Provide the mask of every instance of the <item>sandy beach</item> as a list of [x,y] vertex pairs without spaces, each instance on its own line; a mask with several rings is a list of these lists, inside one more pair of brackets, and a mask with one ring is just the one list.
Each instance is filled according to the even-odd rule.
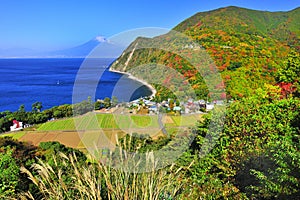
[[116,70],[109,68],[109,71],[118,73],[127,75],[128,77],[129,78],[133,80],[137,81],[148,87],[151,91],[152,92],[152,96],[155,96],[156,92],[157,92],[154,87],[145,81],[138,78],[127,72],[124,72]]

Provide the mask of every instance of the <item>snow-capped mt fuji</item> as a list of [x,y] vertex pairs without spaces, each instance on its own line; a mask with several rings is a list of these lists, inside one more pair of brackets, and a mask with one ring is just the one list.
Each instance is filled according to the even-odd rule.
[[118,45],[116,45],[112,43],[106,38],[102,36],[98,36],[81,45],[72,48],[61,50],[50,52],[48,53],[47,57],[87,57],[94,50],[93,57],[106,58],[106,57],[113,58],[118,57],[122,52],[125,48]]
[[[115,44],[108,39],[102,36],[96,36],[96,37],[83,44],[70,48],[66,49],[51,51],[37,51],[25,49],[12,49],[4,50],[0,49],[0,57],[5,58],[85,58],[90,55],[97,58],[116,58],[120,56],[123,51],[126,47],[118,44]],[[92,51],[94,53],[91,55]]]

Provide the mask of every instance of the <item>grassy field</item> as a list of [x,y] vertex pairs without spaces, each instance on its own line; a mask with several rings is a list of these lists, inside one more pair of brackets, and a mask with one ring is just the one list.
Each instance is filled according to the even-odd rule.
[[12,138],[17,140],[24,136],[26,133],[27,132],[10,132],[12,133],[2,134],[1,137],[12,137]]
[[[95,114],[91,113],[80,117],[71,118],[52,121],[42,124],[38,129],[38,131],[45,131],[68,130],[85,130],[108,129],[132,129],[157,128],[159,127],[158,116],[154,115],[128,115],[106,114]],[[163,124],[168,127],[184,126],[182,127],[192,126],[196,124],[197,120],[200,120],[201,117],[198,113],[193,115],[175,116],[164,116],[162,119]]]
[[176,116],[172,116],[173,122],[174,122],[176,126],[193,126],[195,125],[197,121],[201,119],[201,116],[198,114],[194,114],[192,115]]
[[[101,146],[114,147],[117,141],[117,138],[120,138],[126,134],[130,133],[147,134],[154,138],[165,135],[164,134],[161,129],[157,115],[129,115],[107,114],[101,114],[89,113],[79,117],[50,121],[39,126],[37,126],[35,131],[31,130],[25,130],[1,135],[1,137],[8,136],[21,141],[25,141],[37,145],[41,142],[53,141],[57,141],[67,146],[84,150],[90,147]],[[160,123],[164,125],[167,134],[172,135],[177,134],[179,130],[183,130],[187,127],[194,126],[197,121],[201,119],[201,115],[197,114],[192,115],[174,116],[163,116]]]
[[53,130],[51,131],[60,130],[75,130],[75,126],[74,121],[71,117],[70,119],[66,119],[60,120],[50,121],[41,125],[41,126],[37,129],[42,131],[47,130]]

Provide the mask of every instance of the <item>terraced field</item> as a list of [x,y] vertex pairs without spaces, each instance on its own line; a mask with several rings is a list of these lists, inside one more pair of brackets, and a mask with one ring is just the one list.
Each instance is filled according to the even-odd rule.
[[[156,128],[160,127],[158,117],[157,115],[129,115],[107,114],[97,114],[91,113],[86,115],[79,117],[58,120],[52,121],[45,123],[38,128],[39,131],[45,131],[68,130],[86,130],[109,129],[133,129]],[[162,123],[167,127],[176,127],[181,126],[185,127],[189,126],[193,126],[201,117],[198,113],[193,115],[175,116],[163,116]]]
[[[41,125],[36,131],[25,131],[27,130],[1,135],[2,136],[9,136],[21,141],[25,141],[37,145],[41,142],[52,141],[57,141],[67,146],[84,150],[86,150],[95,146],[104,146],[108,148],[113,148],[117,141],[117,139],[129,133],[147,134],[154,138],[167,134],[173,135],[178,133],[178,131],[186,129],[186,127],[194,126],[197,121],[201,119],[201,115],[197,114],[192,115],[174,116],[162,116],[159,123],[159,117],[156,115],[129,115],[107,114],[88,113],[88,114],[78,117],[50,121]],[[165,128],[165,133],[161,129],[162,124]]]
[[172,116],[173,122],[174,122],[176,126],[194,126],[198,120],[199,121],[201,119],[201,115],[197,114],[190,114],[192,115],[176,116]]
[[60,130],[73,130],[77,129],[75,127],[74,120],[71,118],[67,119],[59,120],[50,121],[41,125],[41,126],[37,129],[42,131],[49,130],[53,130],[51,131]]

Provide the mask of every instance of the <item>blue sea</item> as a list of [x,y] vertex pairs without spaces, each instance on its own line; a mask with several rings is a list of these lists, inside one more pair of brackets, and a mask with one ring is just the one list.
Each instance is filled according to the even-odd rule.
[[[47,109],[59,105],[72,103],[72,97],[75,80],[84,92],[75,100],[84,100],[91,96],[93,100],[102,99],[106,97],[117,96],[120,102],[124,101],[133,100],[145,96],[151,95],[151,90],[139,82],[133,80],[122,74],[108,71],[109,66],[115,59],[94,59],[89,62],[89,68],[85,67],[84,73],[79,71],[87,60],[80,58],[50,59],[0,59],[0,72],[1,76],[0,81],[0,112],[8,110],[13,111],[18,110],[19,106],[24,104],[27,111],[31,110],[31,105],[38,101],[42,102],[43,109]],[[91,88],[96,87],[96,92]],[[102,77],[97,77],[100,73]]]

